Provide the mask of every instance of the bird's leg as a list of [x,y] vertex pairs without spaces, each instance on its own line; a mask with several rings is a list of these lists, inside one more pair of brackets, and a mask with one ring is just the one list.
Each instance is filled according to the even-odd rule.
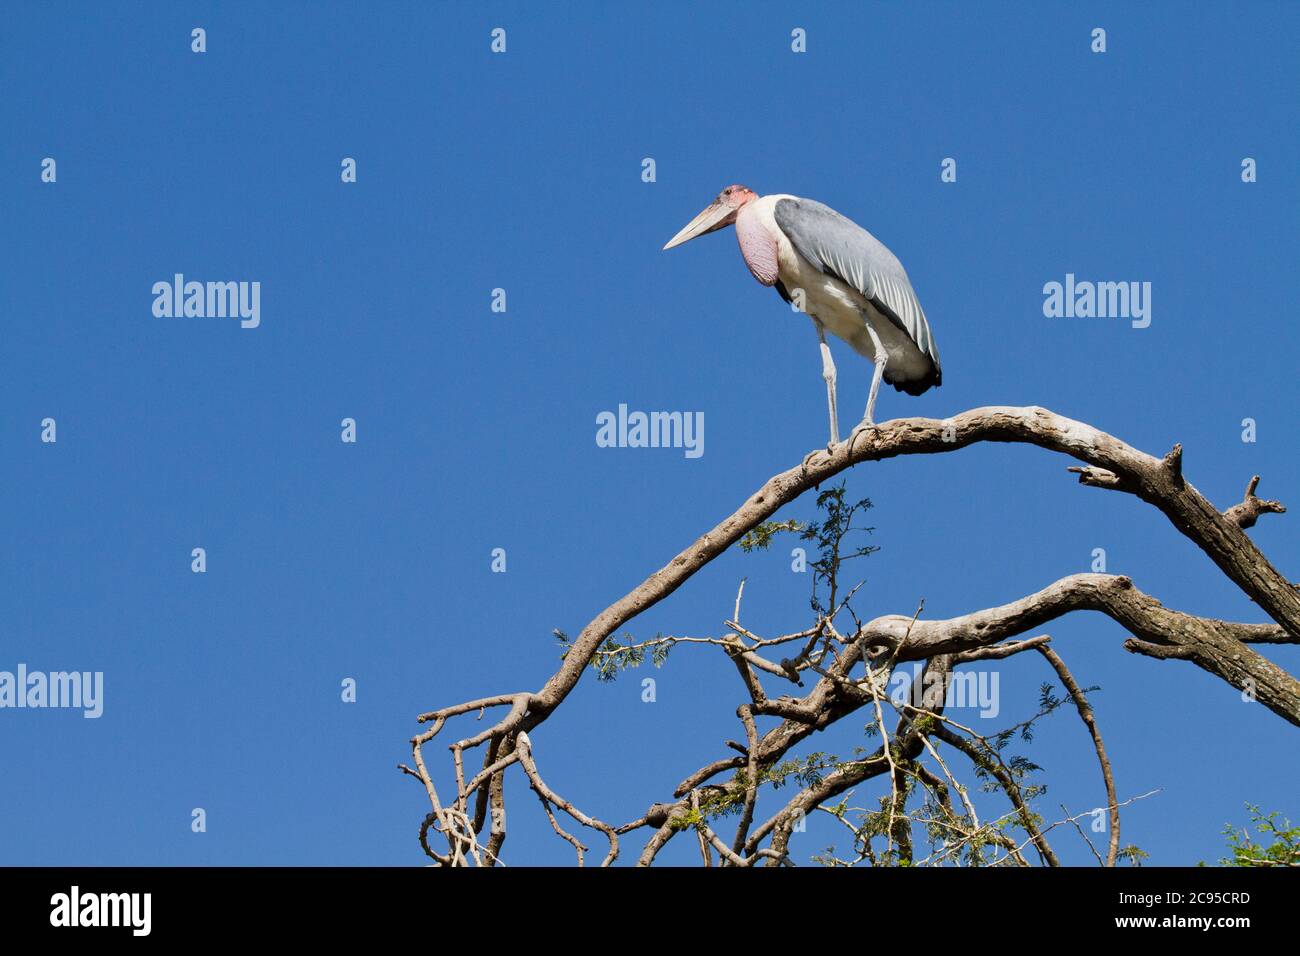
[[873,343],[874,353],[874,372],[862,425],[867,426],[874,426],[874,408],[887,359],[887,353],[880,339],[874,329],[867,322],[867,330]]
[[836,370],[825,335],[824,327],[818,320],[813,319],[819,337],[821,354],[823,363],[823,377],[826,383],[830,428],[830,440],[828,446],[828,450],[839,442],[836,388]]
[[874,427],[874,408],[887,359],[887,353],[877,333],[868,321],[866,327],[873,344],[874,354],[874,371],[863,421],[854,429],[850,436],[850,454],[852,454],[853,440],[866,429]]

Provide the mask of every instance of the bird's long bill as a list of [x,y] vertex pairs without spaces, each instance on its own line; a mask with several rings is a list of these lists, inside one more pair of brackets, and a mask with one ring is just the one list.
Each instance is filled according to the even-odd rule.
[[726,225],[726,221],[733,211],[729,206],[719,201],[715,201],[707,207],[671,239],[662,249],[667,250],[684,243],[696,237]]

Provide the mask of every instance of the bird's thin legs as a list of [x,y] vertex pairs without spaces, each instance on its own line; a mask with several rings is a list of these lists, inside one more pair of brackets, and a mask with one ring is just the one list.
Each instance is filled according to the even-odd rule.
[[874,408],[887,359],[887,354],[882,343],[874,329],[867,323],[867,330],[873,344],[874,354],[874,371],[863,421],[851,431],[849,442],[849,454],[852,455],[857,438],[868,430],[875,427],[874,418]]
[[839,443],[836,386],[836,370],[826,338],[823,325],[817,320],[813,320],[819,338],[823,367],[823,377],[826,383],[830,428],[830,445],[834,445]]
[[862,424],[868,426],[874,425],[874,408],[888,355],[880,339],[868,321],[866,327],[873,344],[875,368]]

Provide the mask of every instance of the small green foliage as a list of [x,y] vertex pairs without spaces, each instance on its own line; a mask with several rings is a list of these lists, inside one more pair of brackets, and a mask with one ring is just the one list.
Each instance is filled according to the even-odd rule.
[[777,790],[792,779],[802,788],[814,787],[822,781],[826,772],[845,766],[833,755],[816,751],[802,758],[791,758],[760,770],[756,781],[751,783],[745,768],[738,769],[733,776],[732,787],[703,792],[699,804],[699,817],[693,812],[681,816],[679,826],[684,828],[709,819],[740,814],[748,792],[767,783]]
[[[939,723],[936,717],[928,714],[924,714],[915,718],[913,725],[915,732],[921,735],[927,735],[931,734]],[[870,725],[876,727],[878,730],[878,725]]]
[[[865,498],[853,503],[846,501],[845,484],[840,484],[819,493],[816,505],[825,515],[824,521],[807,523],[799,535],[802,539],[816,544],[820,556],[809,565],[813,570],[813,589],[810,606],[817,615],[830,614],[835,608],[839,574],[842,564],[852,559],[866,556],[879,550],[877,546],[865,545],[846,548],[845,541],[854,532],[869,534],[874,528],[854,526],[854,516],[873,507],[871,501]],[[819,595],[819,586],[824,587],[827,593],[824,599]]]
[[777,534],[785,532],[802,532],[806,526],[795,520],[787,520],[779,522],[761,522],[743,536],[738,543],[740,548],[747,554],[755,550],[767,550]]
[[627,637],[628,643],[624,644],[611,634],[602,644],[591,660],[590,664],[596,672],[598,680],[604,682],[612,681],[625,669],[636,667],[644,662],[645,656],[643,648],[632,645],[630,636]]
[[672,822],[672,829],[677,830],[684,830],[698,825],[705,822],[706,818],[702,810],[691,809],[674,818]]
[[[613,636],[606,639],[592,656],[589,664],[596,672],[598,681],[607,682],[615,680],[622,671],[639,666],[645,662],[648,647],[650,662],[656,667],[662,666],[667,660],[673,644],[658,633],[652,641],[637,642],[631,634],[624,634],[621,640]],[[574,645],[566,633],[554,628],[553,634],[563,649],[561,660],[565,658]]]
[[760,783],[767,782],[771,783],[774,789],[779,789],[792,777],[803,788],[815,786],[821,783],[824,777],[823,771],[836,769],[841,765],[836,756],[814,751],[803,758],[792,758],[779,762],[763,772],[760,776]]
[[[742,811],[744,800],[743,792],[729,793],[725,791],[715,791],[701,799],[698,818],[693,812],[687,816],[692,823],[705,821],[711,819],[737,815]],[[737,775],[741,780],[745,780],[744,773]]]
[[[872,528],[855,526],[852,521],[856,515],[872,507],[871,501],[865,498],[851,504],[846,498],[845,485],[841,483],[820,493],[815,504],[824,517],[810,522],[792,520],[761,522],[742,537],[738,543],[743,552],[768,549],[778,534],[787,533],[797,534],[800,540],[812,543],[818,551],[818,558],[811,562],[813,589],[810,607],[819,615],[828,614],[835,606],[838,574],[843,563],[854,558],[865,556],[879,550],[876,546],[865,545],[846,547],[845,540],[853,533],[871,533]],[[818,595],[821,590],[828,592],[825,599]]]
[[1248,828],[1235,829],[1231,824],[1225,825],[1224,832],[1232,857],[1219,859],[1220,866],[1253,867],[1300,866],[1300,826],[1293,827],[1289,819],[1283,817],[1279,823],[1279,810],[1265,814],[1259,806],[1247,803],[1247,807],[1256,831],[1263,836],[1273,838],[1271,844],[1257,843],[1252,839]]
[[1149,854],[1134,844],[1130,844],[1117,850],[1117,859],[1128,862],[1131,866],[1138,867],[1142,866],[1142,861],[1148,858]]

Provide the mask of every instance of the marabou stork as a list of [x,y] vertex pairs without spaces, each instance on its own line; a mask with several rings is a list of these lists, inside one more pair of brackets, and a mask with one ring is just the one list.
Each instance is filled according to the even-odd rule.
[[901,263],[887,247],[860,226],[817,201],[781,194],[760,197],[743,185],[731,185],[664,246],[666,250],[734,223],[742,255],[751,273],[762,285],[775,286],[780,295],[810,316],[819,338],[830,417],[830,444],[839,443],[835,368],[825,334],[828,329],[876,365],[861,428],[873,425],[874,408],[881,379],[914,396],[941,384],[940,358],[929,324]]

